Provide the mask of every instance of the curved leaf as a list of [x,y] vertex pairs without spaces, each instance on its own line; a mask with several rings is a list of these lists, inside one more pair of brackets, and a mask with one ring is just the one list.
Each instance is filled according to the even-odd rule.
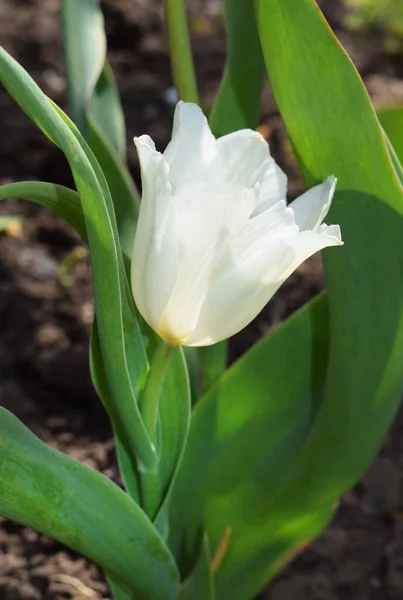
[[182,584],[179,600],[213,600],[215,599],[213,575],[210,562],[211,563],[208,540],[206,536],[204,536],[198,560],[194,569],[190,576]]
[[396,106],[392,107],[377,108],[377,115],[385,132],[388,149],[397,174],[403,186],[403,106]]
[[61,217],[74,228],[84,241],[86,241],[86,233],[84,217],[82,211],[79,196],[75,191],[60,185],[49,183],[28,181],[8,184],[0,186],[0,201],[10,198],[16,198],[30,201],[49,209],[56,214]]
[[114,429],[117,458],[121,475],[126,489],[137,503],[140,504],[140,498],[139,483],[137,473],[137,466],[135,461],[135,457],[130,451],[130,443],[127,439],[125,430],[121,425],[110,390],[105,370],[100,342],[96,315],[95,315],[91,333],[90,346],[90,363],[91,375],[94,386],[111,420]]
[[377,115],[379,120],[395,150],[396,153],[399,158],[401,163],[403,163],[403,105],[397,105],[399,106],[383,107],[377,107]]
[[[194,554],[203,527],[208,532],[211,554],[215,554],[229,528],[229,539],[216,573],[216,598],[246,599],[252,597],[262,584],[261,570],[267,578],[267,569],[287,551],[294,532],[312,537],[312,529],[317,533],[323,525],[324,515],[319,511],[301,519],[294,529],[287,530],[286,507],[276,502],[275,493],[283,482],[283,477],[296,459],[311,427],[321,399],[327,358],[327,303],[322,295],[295,314],[269,336],[264,338],[224,373],[218,382],[195,407],[185,454],[170,502],[170,545],[184,574],[194,569]],[[271,539],[277,520],[282,527],[276,539]],[[188,490],[193,490],[190,503]]]
[[253,0],[225,0],[224,11],[227,35],[227,60],[224,73],[219,92],[210,116],[210,125],[214,134],[218,137],[243,128],[250,128],[255,129],[259,123],[260,104],[263,82],[264,66],[254,11]]
[[[301,500],[329,505],[359,478],[374,456],[394,415],[403,390],[403,374],[400,367],[403,355],[403,252],[399,251],[403,227],[403,190],[389,157],[383,133],[360,77],[313,0],[301,0],[285,3],[278,0],[259,0],[257,5],[261,39],[272,88],[307,183],[320,180],[333,172],[338,178],[337,194],[327,221],[340,223],[345,246],[338,251],[324,251],[324,258],[330,310],[330,351],[325,396],[308,444],[298,463],[299,475],[296,480]],[[306,477],[308,470],[310,476],[308,487]]]
[[69,103],[73,119],[78,128],[89,144],[98,161],[107,180],[114,204],[118,230],[122,247],[127,261],[130,261],[138,212],[139,196],[126,166],[126,141],[124,117],[112,71],[106,60],[106,44],[103,19],[99,0],[62,0],[62,17],[64,38],[65,58],[69,96]]
[[[213,554],[227,528],[231,527],[231,538],[216,575],[217,598],[245,600],[255,595],[292,554],[317,535],[330,519],[340,495],[356,482],[373,458],[394,415],[403,391],[403,254],[400,241],[403,229],[403,193],[388,153],[382,131],[359,76],[312,0],[258,0],[256,4],[260,35],[271,84],[308,186],[332,173],[339,177],[338,193],[327,222],[340,222],[345,245],[342,249],[330,249],[324,253],[329,293],[329,325],[325,299],[320,299],[300,311],[238,361],[195,408],[187,449],[171,502],[171,545],[184,574],[192,569],[199,531],[207,530]],[[186,502],[185,492],[194,489],[192,503]]]
[[171,555],[155,529],[142,510],[117,486],[91,468],[53,449],[39,440],[12,414],[0,407],[0,480],[1,484],[0,514],[30,526],[64,543],[98,563],[136,592],[136,598],[147,600],[176,600],[178,591],[178,573]]
[[170,46],[170,52],[173,77],[180,99],[186,102],[192,102],[199,103],[197,84],[194,69],[192,53],[190,43],[186,13],[185,0],[164,0],[164,9]]
[[161,393],[159,409],[160,432],[161,436],[159,448],[160,460],[159,468],[163,490],[167,492],[173,481],[179,465],[181,461],[187,438],[190,422],[190,413],[191,405],[188,372],[182,348],[176,348],[173,353],[167,370]]
[[111,198],[104,176],[96,160],[74,126],[56,106],[48,100],[22,67],[11,58],[4,50],[0,48],[0,79],[22,108],[53,142],[61,148],[69,161],[82,203],[91,255],[97,311],[108,316],[99,322],[101,343],[107,377],[121,425],[130,441],[130,451],[145,463],[155,461],[155,452],[142,422],[136,400],[136,392],[140,389],[147,370],[147,363],[121,253]]
[[66,70],[68,81],[68,88],[69,104],[73,119],[80,131],[86,136],[86,108],[91,99],[92,93],[104,65],[106,49],[106,41],[103,18],[99,6],[99,0],[62,0],[62,6],[64,47]]

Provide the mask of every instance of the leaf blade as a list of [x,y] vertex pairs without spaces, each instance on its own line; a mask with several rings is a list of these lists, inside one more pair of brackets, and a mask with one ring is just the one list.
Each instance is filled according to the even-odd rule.
[[109,316],[100,323],[100,334],[108,381],[122,424],[131,443],[131,452],[136,452],[141,460],[153,460],[154,453],[140,416],[135,395],[140,388],[147,369],[147,362],[121,253],[112,202],[107,184],[98,163],[77,130],[60,109],[48,100],[28,74],[4,49],[0,48],[0,77],[6,88],[27,114],[64,153],[70,164],[82,204],[91,256],[97,310]]
[[218,136],[230,133],[238,129],[249,128],[255,129],[259,123],[260,103],[263,83],[264,65],[259,39],[253,4],[250,0],[225,0],[224,7],[224,13],[227,35],[227,58],[224,73],[218,94],[210,116],[210,125],[214,134]]
[[[0,424],[1,450],[0,455],[0,478],[3,483],[0,498],[0,513],[7,517],[29,525],[66,544],[87,556],[119,577],[144,600],[154,598],[176,598],[178,586],[178,576],[175,564],[167,549],[150,522],[138,506],[119,488],[105,477],[87,466],[51,448],[39,440],[14,416],[0,407]],[[127,528],[128,518],[132,524],[133,530]]]
[[0,186],[0,201],[15,197],[16,198],[30,201],[47,208],[65,220],[74,228],[84,241],[86,241],[86,234],[85,223],[81,207],[79,196],[75,191],[63,186],[51,183],[27,181],[28,182],[22,182],[7,184]]

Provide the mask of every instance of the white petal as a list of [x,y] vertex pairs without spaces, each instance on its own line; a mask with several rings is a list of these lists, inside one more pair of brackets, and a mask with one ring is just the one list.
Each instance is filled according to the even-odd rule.
[[284,237],[265,247],[260,253],[256,252],[222,276],[211,289],[202,307],[199,320],[193,334],[186,340],[186,345],[200,346],[212,344],[229,337],[240,331],[255,318],[282,284],[302,262],[317,251],[329,246],[342,244],[339,227],[334,225],[329,227],[324,225],[316,232],[308,232],[297,233],[289,237]]
[[283,200],[269,209],[247,221],[242,228],[231,237],[230,242],[231,261],[227,263],[227,270],[212,286],[201,309],[200,316],[195,330],[186,342],[187,345],[202,345],[211,344],[231,336],[247,325],[261,310],[283,281],[281,274],[292,260],[294,252],[288,248],[286,241],[298,234],[298,228],[295,223],[293,212]]
[[329,210],[335,190],[337,179],[332,175],[322,183],[310,189],[294,201],[290,205],[294,212],[296,222],[301,231],[310,230],[316,230],[323,221]]
[[246,187],[253,188],[260,179],[262,169],[270,155],[268,144],[262,136],[256,131],[249,129],[243,129],[224,136],[216,141],[218,153],[216,161],[222,169],[223,181],[244,184]]
[[180,252],[180,270],[172,293],[159,326],[160,336],[183,344],[191,334],[198,320],[200,309],[212,284],[231,263],[230,248],[230,239],[247,222],[256,204],[256,200],[253,191],[236,185],[218,186],[200,183],[183,186],[177,191],[174,199],[175,229],[173,233],[178,241]]
[[167,177],[169,168],[162,154],[156,151],[154,143],[149,136],[142,136],[135,141],[140,161],[142,181],[142,198],[134,245],[131,268],[131,278],[133,295],[140,312],[150,326],[157,330],[161,315],[171,293],[178,269],[178,248],[175,238],[172,234],[172,208],[171,189]]
[[288,267],[292,260],[293,253],[284,243],[272,245],[269,251],[269,255],[265,253],[257,254],[249,259],[227,271],[212,287],[202,307],[199,320],[193,333],[186,342],[186,345],[195,346],[209,345],[230,337],[245,327],[256,317],[280,286],[284,280],[278,275]]
[[264,252],[267,247],[271,247],[274,243],[285,237],[289,237],[298,233],[298,227],[295,223],[293,211],[289,208],[284,199],[267,210],[249,219],[244,225],[231,239],[231,254],[234,265],[239,265],[250,258],[257,253]]
[[259,197],[255,212],[256,215],[269,208],[279,201],[286,198],[287,192],[287,178],[285,174],[272,157],[270,157],[260,183],[259,192]]
[[[259,198],[255,213],[259,213],[286,197],[287,185],[287,178],[270,154],[269,145],[260,133],[249,129],[243,129],[217,139],[218,156],[214,164],[221,173],[222,181],[237,182],[251,188],[259,186]],[[217,176],[216,180],[221,181]]]
[[189,103],[179,102],[176,107],[174,119],[172,138],[164,153],[165,158],[170,168],[169,180],[175,187],[193,180],[202,181],[204,171],[217,154],[216,141],[209,127],[207,120],[199,106]]

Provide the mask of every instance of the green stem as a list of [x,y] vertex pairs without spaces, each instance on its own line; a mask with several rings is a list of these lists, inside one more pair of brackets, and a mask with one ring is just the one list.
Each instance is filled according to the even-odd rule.
[[161,340],[153,358],[143,393],[140,399],[140,408],[142,415],[144,424],[151,439],[155,444],[156,436],[156,431],[158,408],[162,386],[164,382],[166,371],[170,358],[175,347]]
[[165,15],[167,24],[170,47],[171,60],[174,82],[179,95],[180,99],[187,102],[199,103],[198,93],[188,29],[185,6],[185,0],[165,0]]
[[156,514],[162,499],[162,490],[159,473],[159,456],[156,446],[158,409],[162,388],[165,378],[167,367],[175,347],[161,340],[153,358],[143,394],[140,400],[140,407],[145,427],[156,450],[155,455],[155,462],[151,465],[140,465],[142,507],[152,520]]

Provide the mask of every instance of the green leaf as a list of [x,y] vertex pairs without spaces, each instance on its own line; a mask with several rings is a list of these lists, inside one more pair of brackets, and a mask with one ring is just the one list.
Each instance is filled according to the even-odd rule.
[[1,484],[0,513],[9,518],[32,527],[58,540],[90,558],[106,569],[136,593],[136,599],[151,600],[176,600],[178,592],[178,573],[174,562],[164,543],[142,510],[117,486],[105,477],[89,467],[51,448],[39,440],[14,416],[0,407],[0,480]]
[[[80,0],[63,0],[63,15],[64,42],[70,106],[73,117],[94,153],[111,192],[119,237],[127,273],[129,273],[130,262],[138,213],[138,194],[125,164],[126,158],[126,141],[124,117],[112,71],[106,61],[106,43],[99,0],[91,0],[87,3]],[[119,466],[126,488],[135,500],[139,500],[138,478],[134,455],[124,421],[132,417],[138,419],[139,415],[133,415],[133,405],[131,410],[115,411],[114,400],[106,380],[100,385],[99,381],[101,374],[106,377],[97,330],[91,342],[92,366],[93,379],[99,394],[113,422]],[[135,367],[132,382],[135,390],[139,391],[142,380]],[[132,354],[134,363],[144,367],[145,357],[139,361],[135,350]],[[77,45],[77,33],[82,29],[91,32],[87,37],[84,33]],[[94,351],[94,343],[98,346]]]
[[[183,572],[191,570],[199,530],[207,531],[213,554],[228,526],[232,536],[215,578],[218,599],[246,600],[255,595],[289,558],[322,530],[336,508],[338,498],[360,478],[376,453],[397,408],[403,389],[403,252],[399,251],[403,225],[403,193],[386,147],[384,136],[359,76],[312,0],[261,0],[256,3],[259,28],[271,84],[308,186],[334,173],[339,179],[338,193],[327,222],[340,223],[346,246],[324,252],[329,295],[329,317],[324,297],[308,305],[262,341],[228,371],[196,407],[183,463],[171,501],[171,546]],[[196,489],[191,505],[184,497],[187,489]]]
[[401,163],[403,163],[403,106],[386,107],[377,107],[377,116],[391,143]]
[[103,17],[99,7],[99,0],[62,0],[62,17],[66,71],[68,80],[68,91],[70,110],[74,121],[81,132],[86,136],[86,114],[87,106],[91,99],[92,94],[102,70],[105,61],[106,45]]
[[164,10],[169,40],[171,62],[174,82],[180,99],[186,102],[190,102],[199,103],[197,84],[194,70],[193,59],[190,43],[185,4],[185,0],[164,0]]
[[399,249],[403,228],[403,191],[390,159],[379,123],[359,75],[313,0],[299,0],[286,3],[275,0],[258,0],[257,10],[260,33],[267,69],[274,94],[307,183],[322,180],[333,172],[339,179],[336,198],[327,221],[340,224],[345,245],[342,249],[324,251],[324,261],[329,299],[330,348],[325,395],[308,442],[295,467],[293,483],[301,501],[322,506],[331,504],[360,477],[376,453],[398,406],[403,388],[403,374],[400,367],[403,354],[403,254]]
[[134,456],[131,452],[130,446],[130,442],[127,438],[125,429],[122,425],[111,394],[104,366],[96,316],[95,316],[91,333],[90,348],[90,364],[92,381],[99,396],[111,420],[113,426],[116,449],[120,472],[126,489],[133,499],[140,504],[140,497],[139,484],[137,474],[137,467]]
[[125,431],[132,453],[145,463],[155,461],[155,452],[142,422],[136,400],[136,394],[141,388],[147,369],[147,363],[121,253],[111,197],[103,174],[95,158],[77,130],[60,109],[50,102],[21,66],[0,48],[0,78],[7,89],[27,114],[64,153],[70,164],[82,203],[91,255],[97,313],[104,316],[98,323],[107,379],[120,421],[120,425]]
[[215,600],[214,583],[212,571],[210,564],[210,559],[209,546],[207,536],[204,536],[198,560],[194,569],[190,576],[186,579],[182,585],[179,600]]
[[227,59],[223,77],[218,95],[210,117],[210,125],[215,135],[220,136],[244,128],[250,128],[255,129],[259,123],[260,104],[263,81],[264,65],[254,12],[253,1],[249,0],[225,0],[224,6],[227,37]]
[[[112,70],[108,62],[105,62],[96,85],[92,92],[88,113],[98,125],[105,138],[111,145],[113,150],[124,164],[126,161],[126,131],[124,117],[116,84]],[[80,2],[76,5],[81,7],[82,3]],[[75,60],[79,61],[78,55]],[[92,19],[96,19],[95,14]]]
[[45,207],[64,219],[67,222],[77,231],[84,241],[86,241],[86,236],[85,223],[78,194],[74,191],[63,186],[50,183],[28,181],[9,184],[0,186],[0,201],[10,198],[16,198],[30,201]]
[[[276,493],[306,439],[320,402],[327,357],[327,304],[323,296],[299,311],[268,337],[264,338],[222,375],[217,385],[210,390],[195,407],[185,453],[170,503],[170,545],[184,573],[194,568],[193,559],[201,528],[209,535],[211,553],[216,554],[228,529],[230,533],[227,546],[216,573],[216,598],[246,599],[252,597],[262,585],[261,570],[267,577],[267,571],[289,548],[293,524],[287,529],[286,509],[276,501]],[[296,529],[303,539],[317,533],[323,524],[323,514],[313,512],[310,517],[302,516]],[[193,490],[192,502],[189,502],[189,490]]]
[[384,131],[385,140],[387,147],[391,160],[392,163],[395,169],[397,177],[398,177],[401,184],[403,185],[403,165],[398,156],[388,137]]
[[377,115],[384,130],[386,141],[390,156],[400,181],[403,184],[403,106],[394,106],[396,107],[383,108],[377,109]]
[[227,361],[227,342],[225,341],[209,346],[201,347],[185,347],[184,351],[189,371],[191,384],[192,398],[194,403],[215,383],[226,367]]
[[185,360],[182,348],[178,347],[174,349],[166,374],[163,385],[159,405],[159,425],[160,437],[159,444],[160,464],[159,468],[161,479],[162,487],[166,494],[172,484],[181,461],[187,438],[190,422],[191,405],[189,379]]
[[103,19],[98,0],[64,0],[62,6],[65,58],[68,85],[70,109],[75,122],[90,146],[106,178],[113,200],[121,245],[128,265],[131,257],[138,212],[139,195],[125,164],[126,158],[126,139],[124,118],[116,85],[111,68],[106,61],[106,43],[103,25]]
[[[105,67],[95,91],[101,86],[106,88],[109,81],[108,92],[98,98],[97,105],[97,112],[104,115],[104,119],[108,124],[100,122],[100,116],[88,110],[88,142],[105,176],[112,195],[120,242],[126,263],[127,271],[130,264],[136,228],[139,206],[139,195],[121,154],[120,156],[112,145],[109,128],[116,118],[117,107],[115,111],[108,101],[108,95],[113,95],[114,86],[110,70]],[[126,142],[124,133],[121,142],[125,147]]]
[[106,578],[110,591],[111,591],[113,600],[136,600],[135,596],[132,591],[131,591],[120,581],[115,577],[107,572],[106,574]]

